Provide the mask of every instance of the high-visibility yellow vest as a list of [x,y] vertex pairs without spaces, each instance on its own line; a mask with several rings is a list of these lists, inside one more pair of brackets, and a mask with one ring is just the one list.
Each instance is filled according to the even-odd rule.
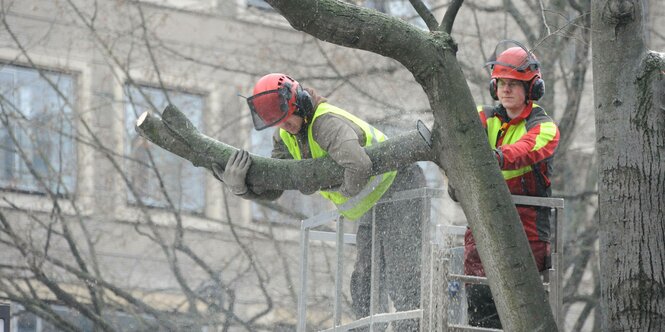
[[[527,121],[525,120],[516,125],[511,125],[506,128],[506,132],[502,134],[503,138],[502,145],[508,145],[517,142],[527,131]],[[501,119],[494,116],[486,119],[487,131],[490,147],[493,149],[497,147],[497,143],[502,127]],[[505,180],[512,179],[525,174],[533,170],[532,165],[513,170],[502,170],[502,174]],[[551,137],[556,130],[556,128],[554,124],[550,122],[541,124],[541,132],[545,134],[550,134]],[[536,144],[533,149],[536,150],[547,144],[547,141],[542,141],[536,140]],[[478,106],[478,112],[484,112],[483,106]],[[534,103],[533,106],[534,109],[540,107]]]
[[[388,190],[396,176],[397,172],[393,171],[371,177],[367,184],[356,196],[348,198],[338,192],[332,191],[319,191],[320,194],[334,203],[342,215],[351,220],[357,219],[373,207],[383,195]],[[317,108],[308,128],[308,143],[312,158],[320,158],[328,155],[313,138],[312,131],[313,124],[319,116],[328,113],[339,115],[351,121],[363,130],[366,138],[365,147],[370,146],[375,143],[384,141],[387,137],[380,131],[353,115],[341,109],[327,103],[321,103]],[[280,136],[293,158],[297,160],[302,159],[302,155],[295,136],[280,128]]]

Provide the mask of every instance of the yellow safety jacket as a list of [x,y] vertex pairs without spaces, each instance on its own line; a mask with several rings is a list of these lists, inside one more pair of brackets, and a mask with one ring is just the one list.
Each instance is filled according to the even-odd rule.
[[[513,119],[509,119],[504,108],[500,107],[478,107],[479,116],[487,132],[490,148],[494,149],[504,178],[511,194],[543,197],[547,197],[551,195],[549,178],[552,172],[551,160],[558,144],[560,134],[554,122],[541,107],[533,103],[529,103],[519,116]],[[550,209],[518,205],[517,209],[529,241],[549,241],[550,231]]]
[[[321,195],[335,204],[342,215],[351,220],[355,220],[359,218],[374,206],[389,188],[396,176],[397,172],[393,171],[371,177],[367,185],[354,197],[346,197],[335,191],[319,191]],[[351,121],[362,129],[366,138],[364,147],[370,146],[375,143],[384,141],[387,137],[380,131],[353,115],[341,109],[327,103],[321,103],[317,108],[311,122],[308,127],[307,137],[311,155],[313,159],[324,157],[328,155],[327,151],[323,150],[313,138],[312,131],[313,124],[319,116],[328,113],[332,113],[343,117]],[[300,148],[298,144],[296,136],[291,134],[281,128],[279,133],[282,140],[293,158],[297,160],[301,160],[302,156]]]

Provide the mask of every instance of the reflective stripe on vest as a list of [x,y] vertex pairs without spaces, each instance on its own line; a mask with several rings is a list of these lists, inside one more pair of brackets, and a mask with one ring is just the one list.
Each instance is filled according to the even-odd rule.
[[[526,120],[522,120],[519,124],[508,126],[506,132],[502,134],[503,138],[502,144],[505,145],[511,144],[517,142],[527,132],[526,125]],[[503,122],[497,116],[492,116],[486,118],[486,124],[490,147],[494,150],[496,148]],[[528,166],[513,170],[501,170],[504,179],[507,180],[521,176],[532,171],[532,165],[526,165]],[[483,106],[478,106],[478,112],[483,112]],[[533,107],[538,107],[535,103]]]
[[[333,191],[320,191],[320,194],[334,203],[342,215],[351,220],[357,219],[373,207],[390,187],[397,173],[396,171],[392,171],[375,176],[372,176],[360,193],[350,198],[345,197],[341,193]],[[313,138],[312,129],[315,120],[320,116],[327,113],[332,113],[343,117],[351,121],[362,129],[366,138],[364,147],[370,146],[375,143],[384,141],[386,137],[382,132],[371,126],[364,121],[345,111],[327,103],[321,103],[317,108],[308,128],[308,142],[312,158],[320,158],[328,155]],[[302,159],[302,155],[295,136],[280,128],[280,136],[293,158],[297,160]]]

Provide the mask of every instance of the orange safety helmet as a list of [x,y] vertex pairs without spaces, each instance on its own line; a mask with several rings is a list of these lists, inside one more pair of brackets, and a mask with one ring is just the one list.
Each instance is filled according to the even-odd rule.
[[[498,100],[497,91],[497,87],[498,79],[512,79],[525,82],[526,96],[527,100],[539,100],[544,94],[545,88],[540,69],[540,64],[536,57],[530,52],[520,43],[512,40],[504,40],[498,43],[492,56],[486,64],[491,70],[490,93],[493,99]],[[497,56],[497,51],[503,44],[513,44],[518,45],[506,49]]]
[[255,85],[253,91],[253,95],[246,99],[251,112],[254,126],[256,130],[261,130],[273,126],[278,125],[294,114],[303,116],[304,112],[310,112],[312,107],[311,98],[298,82],[287,75],[279,73],[271,73],[260,78]]

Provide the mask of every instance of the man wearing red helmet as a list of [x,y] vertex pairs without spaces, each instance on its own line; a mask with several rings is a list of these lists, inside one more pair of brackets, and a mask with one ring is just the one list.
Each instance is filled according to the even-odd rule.
[[[425,186],[425,180],[421,169],[415,163],[398,170],[370,177],[372,162],[363,148],[385,140],[386,136],[380,131],[352,114],[330,104],[312,89],[305,89],[295,80],[285,74],[273,73],[263,77],[256,83],[252,96],[247,99],[255,129],[260,130],[274,126],[278,127],[273,136],[272,158],[295,159],[321,158],[328,155],[345,170],[342,185],[335,190],[321,190],[320,194],[334,203],[341,215],[350,220],[359,220],[356,238],[357,256],[350,287],[354,314],[359,318],[369,316],[372,236],[372,209],[376,219],[376,244],[380,251],[380,271],[375,271],[382,276],[381,289],[389,295],[395,308],[399,311],[416,309],[420,306],[421,230],[423,203],[421,199],[411,199],[382,203],[396,192]],[[224,172],[218,166],[212,166],[215,173],[236,195],[249,199],[275,199],[281,195],[282,191],[262,191],[256,188],[250,190],[245,183],[245,178],[251,162],[248,152],[239,150],[230,157]],[[402,320],[394,323],[395,331],[419,331],[418,320]],[[387,303],[381,303],[383,310],[387,309]]]
[[[559,132],[556,125],[543,109],[533,102],[543,97],[545,87],[540,71],[540,65],[536,57],[523,46],[515,41],[502,41],[497,47],[508,42],[518,46],[508,48],[496,57],[496,51],[487,64],[491,69],[491,80],[489,86],[491,96],[500,103],[496,106],[479,106],[478,110],[481,121],[487,132],[490,147],[494,152],[511,194],[546,197],[550,195],[551,161],[559,141]],[[528,239],[539,271],[544,271],[549,263],[550,209],[518,205],[517,209]],[[485,285],[467,285],[468,315],[470,325],[491,328],[502,328],[489,287]],[[471,228],[465,234],[464,267],[466,275],[485,276]],[[452,197],[454,197],[454,188],[448,187]]]

